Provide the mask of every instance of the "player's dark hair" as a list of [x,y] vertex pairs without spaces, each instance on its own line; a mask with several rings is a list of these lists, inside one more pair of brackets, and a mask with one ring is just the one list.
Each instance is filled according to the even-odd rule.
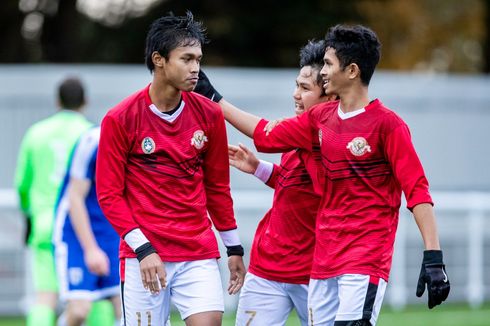
[[193,14],[189,11],[187,11],[185,16],[176,16],[171,13],[156,20],[151,24],[150,29],[147,35],[146,42],[145,59],[148,69],[153,73],[154,67],[152,59],[152,53],[156,51],[163,57],[168,60],[168,56],[171,51],[178,47],[187,46],[199,46],[207,43],[205,32],[205,29],[201,22],[194,21]]
[[81,81],[76,77],[68,77],[62,81],[58,88],[58,96],[60,103],[61,107],[65,109],[76,110],[80,109],[85,103],[85,94],[83,85]]
[[381,45],[377,36],[372,30],[361,25],[349,26],[341,25],[337,25],[329,29],[325,38],[327,48],[331,48],[335,49],[336,55],[340,62],[341,68],[343,69],[353,62],[359,67],[361,80],[364,85],[368,85],[376,67],[380,59]]
[[320,73],[323,66],[323,62],[326,46],[324,40],[316,41],[318,40],[310,40],[305,46],[301,48],[300,53],[300,67],[302,68],[306,66],[312,67],[313,71],[317,73],[316,79],[317,85],[322,85],[322,77]]

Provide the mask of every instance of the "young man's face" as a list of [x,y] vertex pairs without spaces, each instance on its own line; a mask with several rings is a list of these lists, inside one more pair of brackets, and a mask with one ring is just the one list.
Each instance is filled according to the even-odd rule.
[[340,95],[344,89],[350,85],[351,80],[350,80],[347,69],[341,69],[340,62],[336,54],[335,49],[331,48],[327,48],[324,58],[324,65],[320,73],[321,73],[323,80],[323,87],[326,95],[331,95],[335,94]]
[[168,56],[168,60],[164,60],[164,73],[169,84],[182,91],[192,91],[195,87],[198,81],[198,75],[200,68],[200,63],[202,56],[202,52],[200,44],[195,46],[190,46],[178,47],[171,51]]
[[328,98],[325,96],[321,96],[325,94],[322,86],[317,83],[317,77],[318,71],[310,66],[304,66],[300,71],[296,79],[296,87],[293,93],[293,97],[295,104],[295,111],[296,115],[301,114],[309,109],[313,106],[317,104],[326,101]]

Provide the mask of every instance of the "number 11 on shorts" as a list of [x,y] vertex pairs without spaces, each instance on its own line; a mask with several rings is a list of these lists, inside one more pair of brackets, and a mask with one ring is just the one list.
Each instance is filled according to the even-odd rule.
[[[137,325],[140,326],[142,326],[141,322],[142,318],[142,316],[141,312],[136,312],[137,321]],[[151,326],[151,311],[146,311],[147,321],[147,326]]]

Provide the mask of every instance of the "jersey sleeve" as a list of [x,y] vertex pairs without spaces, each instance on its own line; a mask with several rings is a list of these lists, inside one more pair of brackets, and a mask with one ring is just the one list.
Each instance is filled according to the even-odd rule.
[[139,227],[136,223],[133,217],[130,209],[124,196],[126,172],[125,167],[130,146],[129,140],[126,132],[114,117],[107,115],[102,121],[99,145],[96,162],[96,190],[99,203],[103,212],[118,234],[123,238],[129,232],[134,229]]
[[77,145],[74,150],[72,158],[72,162],[69,174],[70,177],[78,179],[93,180],[95,177],[94,172],[95,174],[95,156],[98,144],[98,140],[90,133],[86,133],[81,136]]
[[406,124],[402,124],[394,129],[388,136],[385,146],[386,154],[391,165],[396,178],[400,184],[406,198],[407,206],[410,210],[418,204],[425,203],[433,204],[429,191],[429,185],[421,163],[411,140],[410,132]]
[[281,173],[283,168],[279,165],[275,164],[274,163],[272,172],[269,178],[265,184],[272,188],[275,188],[277,183],[278,177]]
[[214,225],[218,231],[225,231],[238,228],[237,227],[233,211],[233,204],[230,192],[230,187],[229,166],[227,137],[224,119],[220,110],[217,119],[216,119],[209,138],[209,147],[205,155],[203,164],[204,178],[204,184],[206,193],[207,209]]
[[15,178],[15,186],[18,192],[21,210],[26,214],[29,214],[30,205],[29,198],[29,191],[32,184],[33,174],[32,164],[32,160],[30,157],[31,150],[30,137],[28,132],[24,137],[21,144],[19,151],[17,164]]
[[301,148],[311,152],[312,145],[312,129],[309,112],[309,111],[299,116],[283,120],[267,135],[264,128],[268,121],[262,119],[256,127],[253,135],[254,143],[258,151],[263,152],[271,153],[286,152],[297,148]]

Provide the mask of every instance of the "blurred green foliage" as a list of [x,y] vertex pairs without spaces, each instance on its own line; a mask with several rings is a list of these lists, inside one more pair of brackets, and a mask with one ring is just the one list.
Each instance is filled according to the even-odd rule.
[[218,0],[210,1],[188,0],[109,0],[105,1],[87,0],[5,0],[0,2],[0,33],[4,46],[0,48],[0,62],[7,63],[38,62],[143,63],[145,37],[149,24],[155,19],[171,11],[178,15],[184,14],[187,9],[206,25],[211,43],[205,46],[204,64],[219,66],[297,67],[298,49],[309,39],[322,38],[330,26],[341,23],[357,23],[367,25],[377,32],[383,44],[383,53],[380,67],[385,69],[476,73],[489,71],[490,64],[489,51],[490,0],[329,0],[286,0],[236,1]]

